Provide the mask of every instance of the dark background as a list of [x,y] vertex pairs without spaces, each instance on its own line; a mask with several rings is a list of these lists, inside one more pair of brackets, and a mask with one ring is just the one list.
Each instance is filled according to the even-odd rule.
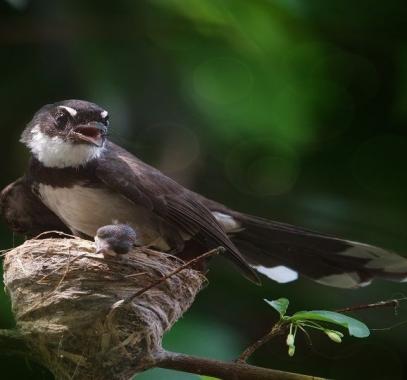
[[[371,1],[316,0],[264,1],[257,0],[53,1],[0,0],[0,132],[1,188],[22,174],[28,158],[27,150],[18,142],[20,133],[35,111],[46,103],[72,98],[86,99],[98,103],[111,112],[111,139],[187,186],[239,210],[378,245],[403,253],[407,245],[407,134],[407,8],[403,0]],[[210,286],[202,292],[190,311],[166,337],[165,348],[227,360],[235,358],[246,346],[269,328],[277,316],[262,300],[285,296],[291,300],[291,311],[303,309],[328,309],[391,298],[403,294],[406,285],[378,281],[367,288],[349,291],[319,286],[305,279],[284,286],[265,281],[264,287],[256,287],[239,276],[229,265],[217,259],[209,273]],[[407,379],[407,324],[389,330],[377,331],[367,340],[346,337],[341,345],[330,343],[326,337],[313,336],[312,348],[300,337],[294,358],[287,357],[284,339],[278,339],[257,353],[251,362],[259,365],[339,379]],[[0,379],[50,379],[46,371],[21,359],[0,358]],[[389,309],[363,311],[356,316],[373,328],[389,327],[407,319],[407,306],[402,304],[397,316]],[[142,374],[141,379],[195,379],[195,376],[156,370]],[[0,294],[0,327],[11,327],[13,322],[7,296]],[[3,223],[0,230],[1,249],[13,246],[13,235]]]

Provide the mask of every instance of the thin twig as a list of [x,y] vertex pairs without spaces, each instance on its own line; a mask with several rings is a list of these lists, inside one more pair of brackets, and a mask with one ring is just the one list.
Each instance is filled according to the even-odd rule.
[[245,349],[242,353],[236,360],[237,363],[245,363],[253,353],[276,336],[283,334],[289,325],[278,322],[272,327],[272,329]]
[[337,312],[349,312],[363,310],[374,308],[387,307],[392,307],[393,309],[396,314],[399,307],[400,302],[403,301],[407,300],[407,297],[403,297],[401,298],[393,299],[375,302],[375,303],[364,304],[347,307],[334,310]]
[[207,252],[187,262],[181,266],[156,281],[145,287],[139,290],[135,293],[125,299],[122,304],[126,304],[131,302],[135,298],[143,294],[152,288],[157,286],[164,282],[178,273],[183,270],[190,267],[199,262],[211,256],[218,254],[225,249],[222,247],[218,247]]
[[[273,338],[278,335],[282,334],[286,329],[287,325],[276,323],[270,331],[264,335],[251,345],[245,349],[236,361],[237,362],[242,363],[246,362],[251,355],[261,347]],[[401,298],[393,299],[367,304],[357,305],[339,309],[334,310],[337,312],[349,312],[362,310],[383,307],[393,307],[396,314],[398,308],[401,301],[407,300],[407,297],[403,297]]]
[[65,233],[61,231],[53,230],[50,231],[46,231],[39,234],[31,239],[32,240],[37,240],[41,237],[51,234],[56,234],[67,237],[77,239],[81,239],[77,236]]

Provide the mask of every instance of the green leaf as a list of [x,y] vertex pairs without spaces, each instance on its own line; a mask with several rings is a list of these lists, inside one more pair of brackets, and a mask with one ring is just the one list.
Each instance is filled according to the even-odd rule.
[[316,320],[320,321],[327,322],[341,326],[348,329],[350,335],[355,337],[362,338],[368,337],[370,335],[370,331],[368,327],[362,322],[358,320],[339,313],[335,312],[320,310],[315,310],[313,311],[301,311],[294,314],[290,319],[294,321],[305,320]]
[[287,310],[289,304],[289,300],[285,298],[278,298],[280,299],[270,301],[266,299],[263,300],[270,305],[272,307],[279,313],[281,318],[284,316]]

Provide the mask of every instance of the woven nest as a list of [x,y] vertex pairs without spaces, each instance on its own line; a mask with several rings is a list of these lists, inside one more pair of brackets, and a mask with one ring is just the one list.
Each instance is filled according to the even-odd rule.
[[7,253],[4,264],[4,280],[7,291],[10,295],[18,329],[25,335],[27,344],[36,358],[59,379],[129,379],[136,373],[154,364],[154,354],[160,352],[162,337],[190,306],[206,279],[198,272],[191,269],[185,269],[130,301],[128,297],[175,270],[183,263],[172,256],[145,249],[134,250],[127,261],[107,260],[95,253],[94,243],[77,238],[73,239],[55,239],[31,240]]

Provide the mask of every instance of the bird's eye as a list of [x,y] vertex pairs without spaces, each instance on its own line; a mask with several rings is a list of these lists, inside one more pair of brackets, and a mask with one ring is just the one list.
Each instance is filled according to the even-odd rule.
[[54,117],[56,122],[56,126],[61,129],[64,128],[69,118],[69,115],[65,112],[61,110],[59,110],[55,115]]
[[105,116],[102,120],[102,123],[106,125],[107,127],[109,124],[109,115]]

